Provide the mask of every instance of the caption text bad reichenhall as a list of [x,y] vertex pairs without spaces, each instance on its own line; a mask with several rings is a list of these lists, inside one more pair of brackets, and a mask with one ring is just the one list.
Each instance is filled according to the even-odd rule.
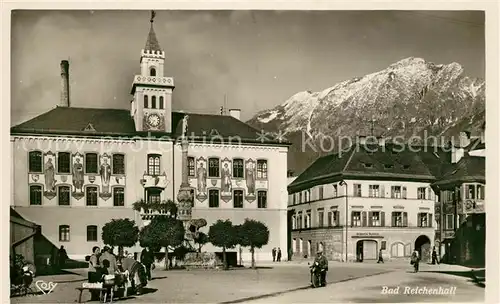
[[401,287],[403,286],[393,287],[383,286],[380,294],[395,295],[403,294],[408,295],[452,295],[456,294],[457,287],[435,287],[431,288],[427,287],[413,287],[407,286]]

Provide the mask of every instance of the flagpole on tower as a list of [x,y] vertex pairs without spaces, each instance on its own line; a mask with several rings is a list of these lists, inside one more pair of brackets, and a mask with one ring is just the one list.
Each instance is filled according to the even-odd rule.
[[151,15],[150,22],[153,23],[154,21],[155,15],[156,17],[156,12],[153,10],[151,10]]

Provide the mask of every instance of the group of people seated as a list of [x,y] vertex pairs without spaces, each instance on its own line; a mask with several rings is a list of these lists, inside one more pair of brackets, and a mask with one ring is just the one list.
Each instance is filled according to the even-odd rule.
[[[127,284],[128,290],[132,289],[133,293],[140,294],[142,288],[147,285],[147,277],[145,265],[135,260],[133,254],[126,254],[119,256],[115,256],[112,252],[111,248],[107,246],[103,247],[102,252],[98,246],[93,248],[91,255],[87,257],[88,263],[88,283],[102,283],[102,286],[110,291],[118,287]],[[98,300],[100,292],[91,290],[91,300],[94,301]]]

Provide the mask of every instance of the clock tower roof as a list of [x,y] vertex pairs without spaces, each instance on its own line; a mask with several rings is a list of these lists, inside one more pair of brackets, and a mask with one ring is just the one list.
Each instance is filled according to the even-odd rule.
[[157,51],[161,52],[162,50],[160,46],[155,33],[153,24],[155,15],[154,11],[151,12],[151,17],[150,21],[151,25],[149,33],[147,39],[145,47],[145,50],[156,51]]

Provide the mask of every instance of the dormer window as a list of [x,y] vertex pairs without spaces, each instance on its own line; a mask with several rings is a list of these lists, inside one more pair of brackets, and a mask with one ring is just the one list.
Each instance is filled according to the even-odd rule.
[[364,167],[367,168],[372,168],[373,166],[373,164],[371,163],[364,163]]
[[394,166],[391,164],[385,164],[384,167],[386,169],[392,169]]
[[408,165],[403,165],[403,169],[406,170],[407,170],[411,167]]

